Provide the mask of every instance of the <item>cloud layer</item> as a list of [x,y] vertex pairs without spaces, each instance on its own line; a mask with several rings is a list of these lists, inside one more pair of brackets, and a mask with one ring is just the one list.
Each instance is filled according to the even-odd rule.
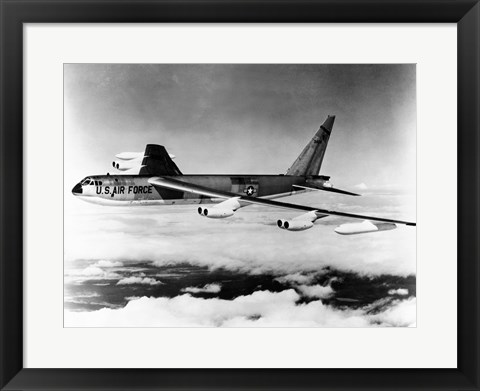
[[221,285],[219,284],[206,284],[205,286],[201,287],[187,287],[182,289],[183,292],[192,293],[219,293],[221,290]]
[[[117,262],[150,260],[160,265],[185,262],[214,268],[220,267],[254,273],[271,272],[278,274],[318,271],[326,266],[332,266],[340,270],[372,275],[391,274],[406,276],[416,273],[416,228],[401,226],[395,230],[363,235],[342,236],[335,233],[334,228],[347,220],[341,218],[329,217],[319,220],[312,229],[300,232],[291,232],[280,230],[275,225],[276,219],[295,217],[299,213],[277,209],[252,206],[240,209],[234,216],[226,219],[209,219],[198,216],[195,206],[159,207],[100,207],[79,201],[75,213],[65,214],[65,263],[83,259],[96,259],[104,265]],[[347,212],[364,213],[395,218],[408,218],[411,214],[411,197],[386,195],[358,197],[334,196],[316,193],[285,198],[286,201],[312,205],[326,206]]]
[[416,318],[416,298],[390,301],[388,307],[385,302],[378,303],[359,309],[348,309],[342,310],[323,304],[321,300],[312,301],[308,303],[299,303],[300,295],[292,289],[279,292],[259,291],[246,296],[240,296],[233,300],[224,300],[216,298],[204,299],[185,294],[171,298],[158,298],[144,297],[132,300],[123,308],[119,309],[104,308],[97,311],[87,312],[65,312],[65,326],[86,327],[365,327],[380,326],[384,327],[395,326],[400,327],[415,326]]
[[129,285],[138,284],[151,285],[153,286],[162,284],[162,282],[158,280],[148,277],[137,277],[133,276],[131,277],[123,278],[117,282],[117,285]]

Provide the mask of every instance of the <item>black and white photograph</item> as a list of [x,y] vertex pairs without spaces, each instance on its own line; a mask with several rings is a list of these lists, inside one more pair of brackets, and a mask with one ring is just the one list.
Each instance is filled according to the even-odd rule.
[[417,109],[415,64],[140,64],[64,63],[64,327],[416,327],[417,314],[416,295],[416,143]]

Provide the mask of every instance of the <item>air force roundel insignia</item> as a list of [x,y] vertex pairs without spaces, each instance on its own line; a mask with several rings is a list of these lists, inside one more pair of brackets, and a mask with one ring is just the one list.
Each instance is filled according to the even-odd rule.
[[247,196],[253,196],[257,191],[257,190],[254,186],[250,185],[244,189],[244,194],[245,192]]

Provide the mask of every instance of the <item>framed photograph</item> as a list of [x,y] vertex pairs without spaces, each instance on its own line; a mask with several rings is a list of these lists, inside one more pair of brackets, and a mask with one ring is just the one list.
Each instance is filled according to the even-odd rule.
[[480,6],[477,1],[415,2],[243,2],[105,1],[19,2],[1,0],[2,19],[1,128],[1,389],[205,389],[215,387],[238,389],[281,388],[479,389],[478,331],[479,269],[478,249],[479,41]]

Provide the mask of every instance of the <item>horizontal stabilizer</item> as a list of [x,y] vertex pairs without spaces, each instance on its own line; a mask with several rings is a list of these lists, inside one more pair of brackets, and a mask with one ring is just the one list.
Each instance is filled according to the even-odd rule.
[[313,187],[309,187],[297,185],[293,185],[293,187],[309,190],[320,190],[330,192],[354,196],[360,196],[360,194],[354,193],[347,191],[331,187],[323,186]]

